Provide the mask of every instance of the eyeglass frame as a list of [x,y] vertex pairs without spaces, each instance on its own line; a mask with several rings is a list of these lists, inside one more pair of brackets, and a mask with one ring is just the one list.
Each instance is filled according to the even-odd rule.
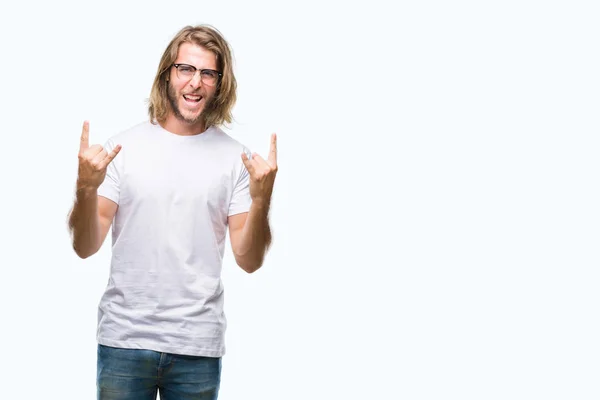
[[199,69],[192,65],[183,63],[174,63],[170,66],[176,68],[177,77],[180,79],[179,76],[179,66],[186,66],[194,69],[193,75],[187,80],[192,80],[196,74],[196,72],[200,71],[200,79],[202,82],[202,72],[204,71],[208,71],[213,72],[217,74],[217,76],[215,84],[219,82],[220,78],[222,78],[223,74],[217,70],[209,69],[203,68],[205,69]]

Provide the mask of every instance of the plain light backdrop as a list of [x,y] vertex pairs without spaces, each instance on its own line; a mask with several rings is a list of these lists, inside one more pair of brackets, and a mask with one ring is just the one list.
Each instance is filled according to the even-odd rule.
[[219,28],[233,48],[239,95],[229,133],[257,153],[267,154],[270,132],[279,136],[279,167],[271,214],[274,243],[262,269],[249,276],[235,265],[228,242],[223,269],[228,324],[220,399],[462,399],[600,399],[599,249],[600,231],[598,176],[600,80],[598,7],[591,1],[435,1],[389,2],[378,1],[230,2],[185,1],[28,2],[0,6],[2,151],[0,166],[2,182],[2,289],[0,293],[3,397],[19,399],[95,399],[97,306],[109,276],[110,234],[98,254],[81,261],[71,249],[66,220],[73,198],[82,121],[89,120],[91,143],[104,143],[109,137],[146,119],[146,101],[163,50],[180,27],[205,22]]

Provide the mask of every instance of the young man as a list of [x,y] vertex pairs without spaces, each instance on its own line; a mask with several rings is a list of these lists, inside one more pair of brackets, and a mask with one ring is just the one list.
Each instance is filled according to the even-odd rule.
[[226,321],[223,309],[223,288],[220,276],[227,228],[236,263],[249,274],[256,271],[262,264],[271,239],[268,217],[269,204],[277,170],[276,135],[272,134],[269,156],[265,159],[249,150],[220,130],[219,125],[231,121],[231,110],[236,100],[236,84],[229,45],[218,31],[208,26],[187,26],[175,36],[163,54],[151,92],[149,107],[149,120],[110,138],[105,147],[89,144],[89,124],[84,122],[80,148],[76,198],[69,220],[74,250],[83,259],[99,251],[112,223],[112,256],[109,282],[99,305],[97,338],[98,342],[97,386],[99,399],[155,399],[158,390],[162,400],[187,399],[216,399],[219,387]]

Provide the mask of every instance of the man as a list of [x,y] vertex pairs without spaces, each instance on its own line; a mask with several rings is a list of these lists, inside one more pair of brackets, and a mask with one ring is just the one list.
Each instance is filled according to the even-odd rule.
[[99,251],[112,223],[112,256],[109,282],[99,304],[97,338],[98,342],[97,391],[99,399],[155,399],[158,391],[162,400],[185,399],[216,399],[219,387],[226,321],[223,311],[223,288],[220,276],[227,228],[236,262],[245,272],[252,273],[261,266],[271,241],[268,213],[277,168],[276,135],[272,135],[268,159],[248,150],[221,130],[218,125],[231,121],[231,110],[236,100],[236,84],[229,45],[216,29],[203,25],[184,28],[174,37],[163,54],[151,92],[149,104],[149,120],[110,138],[105,147],[89,144],[89,124],[84,122],[80,146],[76,198],[69,221],[74,251],[83,259]]

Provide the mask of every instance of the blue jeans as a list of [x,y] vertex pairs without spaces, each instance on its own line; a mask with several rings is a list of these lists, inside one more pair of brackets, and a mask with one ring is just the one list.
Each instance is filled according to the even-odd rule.
[[204,357],[180,355],[137,349],[126,349],[110,347],[99,344],[97,358],[97,400],[155,400],[158,390],[161,400],[178,400],[189,399],[216,400],[220,384],[221,366],[221,358]]

